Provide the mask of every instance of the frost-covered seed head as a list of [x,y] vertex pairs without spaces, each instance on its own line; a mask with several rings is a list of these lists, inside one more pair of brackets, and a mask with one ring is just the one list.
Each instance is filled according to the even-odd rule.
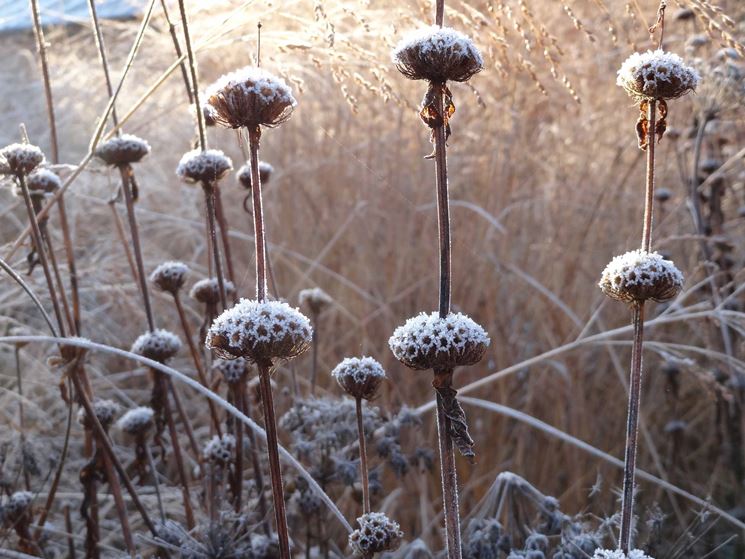
[[[189,293],[190,297],[201,303],[209,305],[216,305],[220,300],[219,283],[216,277],[202,279],[195,283]],[[232,298],[236,293],[234,284],[225,278],[223,282],[227,298]]]
[[663,203],[668,201],[672,196],[672,194],[670,190],[663,188],[657,188],[654,193],[655,199],[659,202]]
[[393,52],[392,58],[398,70],[409,79],[422,80],[438,83],[449,81],[465,82],[483,69],[483,59],[479,51],[467,36],[451,28],[436,26],[431,26],[413,32],[407,35],[398,43]]
[[210,184],[220,180],[233,169],[232,160],[228,157],[220,150],[211,149],[204,151],[197,149],[188,152],[183,155],[176,169],[176,174],[184,181],[188,183],[205,183]]
[[42,195],[55,192],[61,187],[61,181],[58,175],[47,169],[40,169],[38,168],[28,175],[27,180],[27,185],[29,190],[32,195],[35,194]]
[[455,367],[473,365],[481,359],[490,343],[490,338],[484,329],[469,317],[461,313],[450,313],[444,318],[440,318],[439,313],[435,312],[430,314],[422,313],[407,320],[405,324],[397,328],[389,340],[389,346],[395,357],[405,365],[415,370],[440,369],[451,369]]
[[682,288],[684,279],[682,274],[674,265],[672,261],[664,259],[661,255],[656,252],[649,253],[641,250],[635,250],[616,257],[605,267],[598,285],[603,292],[612,299],[628,303],[645,301],[649,299],[660,302],[668,300],[676,296]]
[[663,100],[677,98],[695,90],[698,84],[700,77],[695,69],[686,65],[678,55],[659,50],[642,53],[634,53],[624,62],[618,72],[617,85],[625,89],[630,96],[638,100]]
[[174,295],[182,288],[185,282],[189,269],[184,263],[176,261],[167,261],[157,266],[150,276],[150,281],[161,290],[168,292]]
[[112,138],[98,146],[94,154],[101,159],[107,164],[112,166],[135,163],[139,161],[149,154],[151,148],[147,141],[134,135],[126,134]]
[[220,374],[228,385],[236,384],[245,380],[249,372],[249,363],[244,359],[240,357],[233,359],[216,359],[213,365],[213,369]]
[[[204,118],[204,122],[207,127],[212,127],[217,124],[216,113],[215,109],[208,103],[202,103],[202,113]],[[194,104],[191,107],[192,114],[196,115],[196,109]]]
[[229,434],[223,434],[221,437],[216,435],[204,446],[203,453],[205,458],[211,462],[224,465],[230,462],[236,446],[236,440],[234,436]]
[[341,387],[349,394],[354,397],[369,400],[374,397],[381,383],[386,377],[385,371],[378,361],[370,357],[364,357],[360,358],[346,358],[335,367],[331,373]]
[[[93,410],[99,422],[105,430],[108,430],[113,423],[120,410],[120,406],[115,402],[111,400],[99,399],[92,402]],[[93,429],[93,425],[89,420],[85,408],[81,407],[78,412],[78,422],[87,429]]]
[[44,155],[40,148],[31,144],[21,143],[14,143],[0,149],[0,174],[23,175],[27,175],[44,161]]
[[[241,185],[247,190],[251,190],[252,186],[252,173],[250,164],[247,163],[240,167],[237,173],[237,177]],[[270,179],[274,171],[273,165],[263,161],[259,161],[259,175],[262,186],[266,184]]]
[[301,290],[298,295],[298,302],[301,306],[306,305],[313,314],[318,315],[327,307],[333,303],[333,299],[323,290],[317,287]]
[[129,410],[121,416],[117,423],[118,428],[129,435],[138,436],[145,434],[154,424],[154,411],[149,407],[143,406]]
[[358,529],[349,536],[349,543],[355,557],[368,557],[375,553],[395,551],[400,545],[403,534],[398,523],[389,519],[384,513],[372,512],[357,518]]
[[30,511],[33,500],[33,493],[26,491],[19,491],[12,494],[6,502],[0,509],[0,517],[9,525],[14,525],[23,519]]
[[157,329],[151,332],[148,332],[138,337],[131,348],[131,352],[164,364],[180,350],[182,344],[179,338],[174,334],[168,331],[161,329]]
[[310,321],[301,313],[284,302],[274,301],[260,301],[242,299],[239,303],[224,312],[216,319],[207,333],[206,342],[207,347],[214,350],[221,357],[226,358],[243,357],[252,362],[266,363],[274,359],[290,359],[304,352],[310,346],[312,331]]
[[209,103],[215,110],[217,123],[230,128],[245,128],[254,129],[260,126],[273,127],[285,122],[290,116],[297,103],[289,86],[280,78],[259,67],[246,67],[223,76],[208,88],[206,93]]
[[596,549],[592,558],[593,559],[653,559],[642,551],[637,549],[633,550],[630,550],[628,555],[620,550]]

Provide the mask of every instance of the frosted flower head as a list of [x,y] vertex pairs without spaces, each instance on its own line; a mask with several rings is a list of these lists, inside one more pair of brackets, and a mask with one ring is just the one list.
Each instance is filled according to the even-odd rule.
[[[201,279],[194,284],[189,293],[190,297],[201,303],[209,305],[215,305],[220,302],[219,282],[216,277]],[[235,295],[235,287],[233,283],[226,279],[223,281],[226,297],[231,298]]]
[[266,364],[274,359],[290,359],[304,352],[310,346],[312,331],[310,321],[301,313],[284,302],[276,301],[261,301],[241,299],[241,301],[221,314],[213,323],[206,336],[206,344],[209,349],[214,349],[218,356],[229,359],[242,356],[251,362]]
[[176,335],[168,331],[161,329],[157,329],[151,332],[148,332],[138,337],[131,348],[131,352],[161,363],[164,363],[174,356],[181,348],[181,341]]
[[182,288],[185,282],[189,269],[184,263],[176,261],[167,261],[157,266],[151,274],[149,278],[152,283],[161,290],[168,292],[174,295]]
[[221,77],[207,89],[208,102],[215,110],[217,122],[226,127],[255,129],[261,126],[273,127],[287,121],[297,103],[289,86],[280,78],[259,67],[245,67]]
[[349,535],[349,544],[355,557],[369,557],[376,553],[395,551],[400,545],[403,534],[398,523],[388,518],[384,513],[370,512],[356,519],[359,528]]
[[47,169],[40,169],[38,168],[27,176],[27,185],[29,190],[32,195],[36,194],[42,196],[46,194],[53,193],[61,187],[61,181],[58,175]]
[[369,400],[374,397],[381,383],[386,377],[385,371],[378,361],[370,357],[364,357],[360,358],[346,358],[335,367],[331,373],[341,387],[349,394],[354,397]]
[[[111,400],[101,399],[92,401],[92,407],[96,417],[104,430],[108,430],[113,423],[121,408],[117,403]],[[78,422],[87,429],[93,429],[93,425],[89,420],[85,408],[81,407],[78,412]]]
[[397,328],[389,340],[389,346],[395,357],[405,365],[415,370],[440,369],[451,369],[458,366],[473,365],[481,359],[490,343],[490,338],[484,329],[469,317],[461,313],[451,313],[441,319],[439,313],[434,312],[430,314],[422,313],[407,320],[405,324]]
[[96,147],[95,155],[109,165],[115,166],[134,163],[139,161],[149,154],[151,148],[146,140],[130,134],[123,134],[120,136],[114,137]]
[[0,149],[0,175],[4,174],[17,175],[27,175],[44,161],[44,155],[40,148],[31,144],[21,143],[14,143]]
[[313,314],[318,315],[327,307],[333,303],[333,299],[323,290],[317,287],[301,290],[298,295],[298,301],[299,305],[308,307]]
[[219,359],[215,360],[212,369],[221,375],[227,384],[232,385],[242,382],[247,378],[249,371],[249,363],[244,359],[240,357],[235,359]]
[[634,53],[626,60],[618,71],[617,80],[617,85],[625,89],[630,96],[637,100],[664,100],[677,98],[695,90],[699,81],[699,75],[695,69],[686,65],[678,55],[659,50],[642,53]]
[[628,555],[620,550],[596,549],[592,558],[593,559],[653,559],[642,551],[637,549],[631,550],[629,551]]
[[[204,122],[207,127],[214,127],[217,123],[216,116],[216,112],[214,108],[208,103],[202,103],[201,105]],[[193,115],[196,116],[196,106],[194,103],[190,108]]]
[[204,151],[197,149],[188,152],[183,155],[176,169],[176,174],[184,181],[188,183],[203,183],[210,184],[218,181],[231,171],[233,167],[231,159],[220,150],[209,149]]
[[430,81],[436,83],[444,83],[448,81],[464,82],[483,69],[483,59],[478,49],[467,36],[449,27],[431,26],[413,32],[405,36],[395,47],[392,58],[398,70],[409,79]]
[[603,272],[598,286],[610,298],[627,303],[642,302],[650,299],[661,303],[676,296],[682,288],[684,279],[682,274],[674,265],[672,261],[664,259],[661,255],[656,252],[649,253],[641,250],[635,250],[616,257],[607,265]]
[[[247,190],[251,190],[252,186],[252,173],[250,164],[247,163],[240,167],[236,175],[241,185]],[[263,161],[259,161],[259,175],[262,186],[269,181],[274,171],[273,165]]]
[[0,517],[9,525],[14,525],[20,522],[30,512],[33,499],[33,493],[26,491],[19,491],[12,494],[0,509]]
[[149,407],[143,406],[129,410],[121,416],[117,423],[117,427],[124,432],[133,436],[140,436],[145,434],[154,424],[154,411]]
[[234,436],[229,434],[223,434],[221,437],[216,435],[205,445],[203,452],[205,459],[213,463],[224,465],[230,462],[236,446],[236,440]]

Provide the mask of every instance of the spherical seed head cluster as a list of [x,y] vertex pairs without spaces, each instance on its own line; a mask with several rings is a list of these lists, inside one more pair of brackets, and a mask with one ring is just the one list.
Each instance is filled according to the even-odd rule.
[[94,154],[101,159],[107,164],[113,166],[134,163],[139,161],[149,154],[151,148],[146,140],[130,134],[123,134],[120,136],[112,138],[98,146]]
[[374,397],[381,383],[386,377],[385,371],[378,361],[370,357],[363,357],[361,358],[346,358],[335,367],[331,373],[338,383],[347,393],[356,398],[360,398],[368,400]]
[[203,453],[205,458],[211,462],[219,464],[226,464],[230,462],[236,446],[236,440],[234,436],[229,434],[223,434],[221,437],[216,435],[204,446]]
[[409,79],[422,80],[438,83],[449,81],[465,82],[484,68],[482,56],[469,37],[451,28],[436,26],[431,26],[413,32],[407,35],[398,43],[393,52],[392,58],[398,70]]
[[357,521],[359,528],[349,536],[349,543],[355,557],[368,557],[375,553],[395,551],[400,545],[403,534],[398,523],[389,519],[384,513],[372,512],[359,517]]
[[[245,189],[250,190],[252,187],[252,172],[250,164],[247,163],[240,167],[237,173],[237,177],[240,183]],[[266,184],[270,179],[274,171],[273,165],[263,161],[259,161],[259,176],[262,185]]]
[[143,406],[129,410],[118,420],[117,425],[119,429],[128,434],[134,436],[141,435],[147,432],[154,424],[154,411],[149,407]]
[[221,357],[226,358],[243,357],[252,362],[266,363],[274,359],[290,359],[304,352],[310,345],[312,333],[310,321],[301,313],[284,302],[274,301],[261,301],[242,299],[239,303],[224,312],[216,319],[207,333],[206,342],[207,347],[214,350]]
[[161,329],[157,329],[151,332],[148,332],[138,337],[131,348],[131,352],[164,364],[180,350],[182,344],[179,338],[174,334],[168,331]]
[[47,169],[38,169],[38,168],[28,175],[27,180],[27,185],[31,194],[37,194],[41,195],[54,192],[61,187],[61,181],[58,175]]
[[26,491],[19,491],[12,494],[0,510],[2,518],[9,524],[14,524],[24,515],[29,511],[33,500],[33,493]]
[[234,359],[216,359],[212,368],[222,376],[226,383],[230,385],[244,381],[249,373],[249,363],[243,358],[239,357]]
[[167,261],[157,266],[150,276],[149,280],[161,290],[175,294],[182,288],[185,282],[189,269],[184,263],[176,261]]
[[14,143],[0,149],[0,174],[27,175],[44,161],[44,155],[40,148],[31,144],[19,143]]
[[301,290],[298,295],[298,302],[301,306],[306,305],[313,314],[319,314],[327,307],[333,303],[333,299],[325,291],[317,287]]
[[675,266],[672,261],[664,259],[661,255],[655,252],[650,253],[640,250],[635,250],[613,258],[604,270],[598,284],[603,293],[613,299],[627,303],[642,302],[650,299],[661,303],[676,296],[682,288],[684,279],[682,274]]
[[642,551],[637,549],[631,550],[629,551],[628,555],[620,550],[596,549],[592,558],[593,559],[653,559]]
[[617,84],[621,87],[632,97],[639,100],[663,100],[677,98],[696,89],[700,78],[696,70],[686,65],[678,55],[659,50],[642,53],[634,53],[624,62],[618,72],[617,79]]
[[[195,283],[190,291],[189,295],[198,302],[210,305],[214,305],[220,302],[220,298],[219,283],[217,277],[203,279]],[[227,298],[232,298],[235,294],[235,286],[231,281],[224,279],[223,283]]]
[[223,178],[233,167],[232,160],[224,154],[221,150],[209,149],[204,151],[198,149],[187,152],[183,155],[176,169],[176,174],[184,181],[190,183],[213,183]]
[[[120,406],[115,402],[111,400],[99,399],[92,402],[93,411],[99,422],[105,430],[108,430],[113,423],[120,410]],[[88,429],[93,429],[93,425],[89,420],[85,408],[81,407],[78,412],[78,422]]]
[[259,67],[246,67],[223,76],[208,88],[206,93],[209,103],[215,110],[217,122],[227,127],[234,128],[246,127],[252,129],[262,126],[273,127],[285,122],[290,116],[297,103],[289,86],[280,78]]
[[450,313],[443,319],[435,312],[430,314],[422,313],[407,320],[405,324],[397,328],[389,340],[389,346],[396,358],[408,367],[418,370],[437,369],[451,369],[458,366],[473,365],[481,359],[490,343],[490,338],[484,329],[469,317],[461,313]]

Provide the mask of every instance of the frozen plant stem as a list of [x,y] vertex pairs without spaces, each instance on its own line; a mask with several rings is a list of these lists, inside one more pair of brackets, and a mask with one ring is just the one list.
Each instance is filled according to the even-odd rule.
[[255,236],[256,271],[256,297],[259,302],[265,301],[266,297],[266,248],[264,236],[264,226],[260,176],[259,169],[259,146],[261,133],[259,127],[248,130],[249,139],[250,159],[252,178],[252,195]]
[[[263,475],[261,465],[257,448],[255,434],[253,430],[249,429],[247,433],[249,442],[252,465],[254,472],[254,482],[258,496],[258,502],[259,510],[262,520],[262,525],[267,536],[271,535],[269,523],[267,516],[268,510],[264,493]],[[240,393],[240,402],[241,406],[240,411],[249,417],[252,417],[250,396],[248,392],[246,382],[241,384]]]
[[227,309],[227,303],[222,265],[221,260],[219,246],[217,241],[216,228],[215,205],[215,187],[210,184],[204,183],[203,188],[205,196],[207,216],[211,243],[213,248],[212,252],[214,257],[215,271],[217,278],[218,288],[221,304],[223,309]]
[[651,99],[648,103],[647,115],[649,135],[647,149],[646,189],[645,196],[644,221],[641,250],[651,253],[651,245],[653,221],[654,187],[655,188],[654,176],[655,168],[655,153],[656,135],[655,131],[656,125],[656,108],[657,102]]
[[356,409],[360,456],[360,468],[363,499],[363,514],[367,514],[371,512],[368,469],[367,458],[365,434],[362,410],[362,398],[356,397]]
[[[161,4],[165,18],[174,47],[177,58],[181,59],[183,55],[176,31],[176,27],[170,17],[166,0],[161,0]],[[182,60],[180,64],[180,67],[188,98],[190,103],[193,103],[193,96],[191,88],[186,63]]]

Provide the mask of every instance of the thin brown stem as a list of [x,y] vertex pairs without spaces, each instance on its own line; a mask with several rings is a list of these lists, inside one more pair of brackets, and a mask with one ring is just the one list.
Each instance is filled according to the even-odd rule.
[[310,390],[311,396],[315,396],[315,391],[317,378],[318,358],[318,325],[317,327],[318,317],[316,312],[311,313],[312,327],[312,358],[311,381],[311,388]]
[[104,452],[103,457],[105,474],[114,500],[116,510],[118,515],[123,538],[128,551],[131,557],[135,557],[136,551],[132,534],[127,515],[126,505],[122,496],[121,487],[110,458],[108,454]]
[[456,467],[455,462],[454,445],[451,435],[451,421],[447,416],[441,395],[437,392],[437,427],[438,433],[442,488],[446,535],[446,550],[448,559],[461,559],[461,537]]
[[68,559],[76,559],[76,553],[73,535],[72,518],[71,520],[70,505],[65,505],[63,509],[64,513],[65,525],[65,530],[67,534]]
[[[254,474],[254,483],[258,496],[258,504],[262,525],[267,536],[271,534],[268,517],[268,509],[264,492],[263,474],[257,446],[256,438],[253,429],[249,429],[247,432],[250,448],[250,452]],[[241,400],[243,407],[242,412],[248,417],[252,417],[251,402],[245,381],[241,386],[242,395]]]
[[186,64],[184,60],[182,60],[183,55],[176,31],[176,26],[170,18],[166,0],[161,0],[161,4],[171,37],[177,57],[181,62],[180,67],[188,98],[189,103],[194,103]]
[[360,469],[363,498],[363,514],[367,514],[371,512],[370,498],[368,469],[366,445],[362,408],[362,398],[356,397],[356,409],[360,456]]
[[[240,513],[242,505],[243,473],[243,459],[244,455],[243,448],[243,435],[244,433],[243,424],[240,420],[235,423],[235,437],[236,443],[235,448],[236,452],[235,457],[235,468],[233,478],[233,490],[234,508],[236,513]],[[238,385],[234,385],[234,392],[235,404],[238,409],[243,412],[244,407],[243,402],[244,394],[242,389],[243,381]]]
[[225,215],[222,201],[221,190],[216,183],[214,186],[214,197],[215,215],[219,228],[225,259],[227,271],[227,279],[234,282],[236,281],[235,271],[233,266],[232,253],[230,246],[229,238],[228,223]]
[[135,283],[139,282],[136,266],[131,251],[121,219],[117,210],[114,197],[108,203],[111,210],[116,232],[124,251],[130,270],[133,279]]
[[[20,439],[21,449],[22,455],[26,453],[25,418],[24,415],[23,396],[20,353],[20,348],[18,344],[14,348],[14,352],[18,400],[19,421]],[[23,461],[22,462],[23,474],[26,492],[31,489],[30,475]]]
[[[96,9],[95,0],[88,0],[88,4],[91,20],[94,30],[94,37],[100,60],[104,73],[108,96],[111,100],[114,95],[105,45]],[[119,124],[115,106],[113,102],[111,109],[111,113],[112,121],[115,127]],[[122,133],[117,129],[117,136]]]
[[52,240],[45,222],[40,224],[40,230],[45,242],[49,260],[58,291],[62,309],[70,332],[75,332],[75,323],[72,315],[57,261]]
[[177,412],[186,432],[187,438],[193,453],[196,459],[199,460],[201,456],[200,448],[197,444],[189,418],[182,403],[179,395],[170,377],[167,377],[166,382],[169,390],[172,395]]
[[187,15],[184,0],[178,0],[179,7],[182,23],[185,43],[191,76],[192,95],[196,106],[196,115],[198,127],[200,146],[201,150],[205,151],[207,147],[206,129],[199,95],[198,80],[195,58],[191,41]]
[[252,178],[252,194],[255,242],[256,268],[256,295],[258,301],[263,302],[266,298],[266,247],[264,235],[264,225],[260,177],[259,168],[259,157],[260,129],[258,128],[248,130],[249,139],[250,159]]
[[209,233],[212,246],[212,253],[214,258],[215,272],[216,273],[221,304],[223,309],[227,309],[227,300],[225,288],[225,280],[222,267],[221,254],[217,240],[216,226],[215,195],[215,189],[211,184],[203,183],[203,188],[205,196],[208,225]]
[[651,99],[648,103],[648,112],[647,116],[648,124],[647,163],[645,200],[644,220],[641,250],[651,252],[653,219],[655,176],[654,172],[655,168],[656,122],[656,101]]
[[444,22],[444,0],[435,0],[435,25],[442,26]]
[[[448,183],[447,174],[446,141],[446,133],[444,124],[434,128],[435,146],[436,180],[438,219],[440,267],[439,312],[441,318],[445,318],[450,313],[451,279],[451,252]],[[444,115],[444,109],[442,88],[437,88],[436,104],[440,115]]]
[[144,439],[141,443],[144,451],[153,480],[159,512],[161,518],[161,522],[165,522],[166,518],[165,510],[162,499],[160,488],[160,484],[157,471],[150,447]]
[[72,305],[74,333],[79,336],[81,332],[81,310],[77,269],[72,238],[68,221],[64,196],[60,196],[58,203],[58,208],[60,223],[68,268]]

